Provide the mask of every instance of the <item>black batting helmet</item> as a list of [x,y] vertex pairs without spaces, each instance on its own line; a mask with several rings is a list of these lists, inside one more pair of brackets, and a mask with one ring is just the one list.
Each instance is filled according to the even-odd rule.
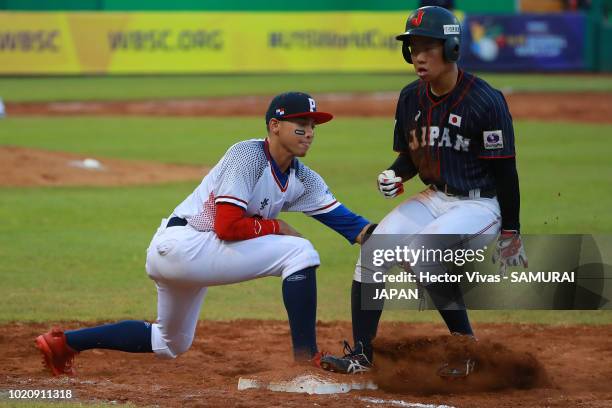
[[461,27],[459,22],[453,13],[444,8],[435,6],[426,6],[418,9],[412,14],[407,19],[405,32],[397,36],[396,39],[403,42],[402,51],[404,58],[408,63],[412,64],[412,58],[410,52],[408,39],[412,36],[415,35],[440,39],[444,41],[444,57],[446,61],[455,62],[459,59],[460,54],[461,32]]

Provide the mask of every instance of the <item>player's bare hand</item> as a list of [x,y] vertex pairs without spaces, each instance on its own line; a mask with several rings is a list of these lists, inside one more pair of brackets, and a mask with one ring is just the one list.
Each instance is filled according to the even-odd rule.
[[279,229],[279,233],[282,235],[289,235],[298,237],[302,237],[302,235],[296,230],[292,227],[286,222],[280,219],[278,219]]
[[381,193],[384,197],[388,199],[393,198],[403,193],[404,189],[403,184],[401,177],[396,177],[394,170],[385,170],[379,174],[378,179],[378,188]]
[[500,274],[505,275],[508,267],[517,267],[521,266],[525,269],[528,265],[528,262],[526,254],[520,234],[516,231],[502,230],[498,239],[492,261],[495,263],[499,262],[499,270]]

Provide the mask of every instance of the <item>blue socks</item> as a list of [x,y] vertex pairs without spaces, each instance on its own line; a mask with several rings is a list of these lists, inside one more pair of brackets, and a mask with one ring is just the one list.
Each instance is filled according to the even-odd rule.
[[317,351],[316,334],[316,314],[317,302],[316,271],[316,267],[310,267],[294,273],[283,280],[282,287],[283,299],[287,312],[291,333],[294,356],[295,360],[307,360],[312,358]]
[[[385,283],[364,283],[353,280],[351,291],[351,302],[353,337],[354,345],[357,346],[358,342],[362,342],[364,353],[372,363],[373,359],[372,341],[376,336],[379,323],[384,305],[384,300],[379,300],[380,304],[375,305],[377,310],[362,310],[362,296],[372,298],[376,289],[384,288]],[[433,284],[427,286],[427,290],[440,314],[451,333],[458,333],[468,335],[474,335],[464,305],[462,293],[459,286],[455,284]],[[452,307],[458,310],[446,310],[447,307]]]
[[473,335],[473,333],[466,310],[438,310],[441,316],[445,322],[448,328],[451,333],[457,333],[465,335]]
[[460,287],[457,283],[433,283],[425,287],[429,294],[433,302],[451,333],[457,333],[467,335],[474,335],[468,317]]
[[375,301],[380,303],[376,305],[378,310],[362,310],[362,291],[365,291],[366,298],[373,298],[375,293],[375,289],[380,289],[385,287],[385,283],[363,283],[353,280],[351,291],[351,309],[352,319],[353,339],[355,348],[360,341],[363,345],[363,352],[372,363],[373,358],[372,341],[376,335],[379,322],[384,305],[384,299]]
[[151,324],[143,321],[123,321],[118,323],[71,331],[66,331],[65,334],[68,345],[75,350],[80,351],[97,348],[104,349],[109,349],[135,353],[152,352],[151,339]]

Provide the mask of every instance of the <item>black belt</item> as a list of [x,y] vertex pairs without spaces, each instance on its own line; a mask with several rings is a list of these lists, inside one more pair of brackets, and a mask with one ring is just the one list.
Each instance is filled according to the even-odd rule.
[[167,224],[166,228],[177,226],[183,226],[187,225],[187,220],[184,219],[179,217],[174,217],[170,218]]
[[[456,189],[446,184],[433,184],[429,187],[435,191],[439,191],[449,196],[453,196],[469,198],[476,198],[480,197],[487,198],[492,198],[496,196],[496,190],[481,190],[477,189],[468,191],[464,191]],[[473,197],[471,197],[470,192],[474,191]]]

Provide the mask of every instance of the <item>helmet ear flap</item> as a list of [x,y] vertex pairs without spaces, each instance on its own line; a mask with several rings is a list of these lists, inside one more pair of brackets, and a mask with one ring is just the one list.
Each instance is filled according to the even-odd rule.
[[[445,60],[449,62],[457,62],[459,58],[460,54],[460,42],[459,37],[453,36],[445,39],[443,47],[444,47],[443,51]],[[413,64],[411,53],[410,54],[409,42],[406,40],[402,42],[402,54],[406,62]]]
[[406,40],[402,42],[402,53],[404,58],[407,63],[412,64],[412,58],[410,53],[409,42]]
[[460,40],[458,36],[454,36],[447,38],[444,42],[444,57],[446,61],[451,62],[455,62],[459,59],[460,53]]

